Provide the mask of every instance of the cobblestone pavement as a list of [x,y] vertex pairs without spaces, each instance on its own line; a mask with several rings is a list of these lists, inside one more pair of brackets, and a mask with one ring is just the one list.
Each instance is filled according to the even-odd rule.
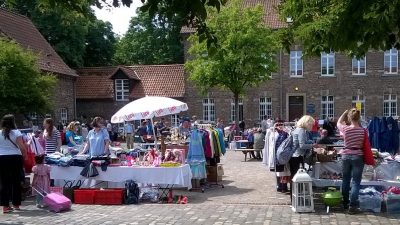
[[270,225],[291,224],[297,225],[310,224],[320,224],[327,225],[336,224],[345,225],[400,224],[400,216],[388,215],[384,213],[377,214],[367,213],[356,215],[348,215],[339,209],[335,209],[327,215],[322,207],[317,208],[316,213],[306,214],[293,213],[288,205],[290,201],[288,195],[277,193],[275,189],[275,181],[274,174],[266,170],[260,161],[252,160],[245,162],[243,154],[239,152],[229,152],[222,160],[225,174],[223,183],[226,188],[216,187],[206,189],[204,193],[199,192],[175,191],[175,194],[183,194],[189,196],[189,204],[185,205],[165,204],[148,204],[115,206],[73,205],[72,211],[57,214],[36,208],[31,200],[24,202],[23,210],[6,215],[0,215],[0,224],[133,224],[256,224],[266,224]]

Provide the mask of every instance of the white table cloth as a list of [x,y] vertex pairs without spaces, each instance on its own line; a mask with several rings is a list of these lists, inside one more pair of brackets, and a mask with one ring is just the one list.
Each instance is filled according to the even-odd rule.
[[163,185],[172,185],[182,187],[192,188],[191,182],[192,176],[191,171],[189,165],[183,165],[179,167],[108,167],[105,172],[98,168],[99,174],[98,176],[91,178],[87,178],[79,175],[83,168],[74,166],[68,167],[64,167],[52,166],[51,175],[50,173],[51,179],[71,181],[87,179],[91,180],[111,182],[119,183],[124,182],[127,180],[133,180],[138,183],[147,183]]

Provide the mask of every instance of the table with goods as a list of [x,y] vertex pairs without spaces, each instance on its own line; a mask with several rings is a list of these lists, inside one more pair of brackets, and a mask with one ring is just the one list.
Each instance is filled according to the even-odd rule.
[[[62,151],[67,154],[56,153],[46,156],[46,163],[52,165],[51,178],[55,180],[56,185],[63,186],[65,190],[75,189],[73,198],[75,203],[90,204],[122,204],[130,183],[137,185],[140,192],[137,197],[136,203],[141,199],[151,200],[153,202],[164,200],[173,187],[183,187],[188,189],[192,189],[192,174],[189,165],[185,164],[185,150],[175,149],[167,149],[163,157],[160,152],[154,149],[144,149],[138,148],[129,150],[125,150],[119,147],[110,147],[110,154],[105,156],[91,157],[84,155],[76,154],[81,150],[82,146],[72,148]],[[99,182],[105,184],[107,188],[93,188],[94,184],[98,187]],[[98,201],[98,195],[103,196],[103,200]],[[81,187],[91,187],[90,189]]]
[[[362,178],[359,200],[361,210],[365,211],[380,212],[383,208],[389,213],[400,213],[400,155],[392,155],[386,152],[380,152],[376,149],[372,149],[373,154],[376,162],[376,166],[369,166],[365,165]],[[322,196],[322,200],[326,206],[340,206],[342,197],[340,191],[331,187],[336,187],[340,190],[342,183],[342,162],[338,153],[341,147],[340,143],[320,148],[315,148],[316,162],[309,173],[313,179],[313,187],[328,187],[328,190]]]

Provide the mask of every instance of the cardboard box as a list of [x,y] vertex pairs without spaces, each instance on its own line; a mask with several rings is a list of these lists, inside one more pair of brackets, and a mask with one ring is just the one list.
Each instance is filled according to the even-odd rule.
[[208,166],[206,167],[207,171],[207,178],[208,182],[217,182],[222,181],[222,177],[224,174],[223,167],[222,165],[219,165],[215,166]]

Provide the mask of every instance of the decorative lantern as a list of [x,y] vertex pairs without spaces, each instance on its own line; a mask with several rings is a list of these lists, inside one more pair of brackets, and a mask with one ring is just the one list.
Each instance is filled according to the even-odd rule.
[[295,212],[314,212],[313,192],[312,189],[312,179],[307,173],[304,169],[300,168],[293,178],[292,181],[292,210]]

